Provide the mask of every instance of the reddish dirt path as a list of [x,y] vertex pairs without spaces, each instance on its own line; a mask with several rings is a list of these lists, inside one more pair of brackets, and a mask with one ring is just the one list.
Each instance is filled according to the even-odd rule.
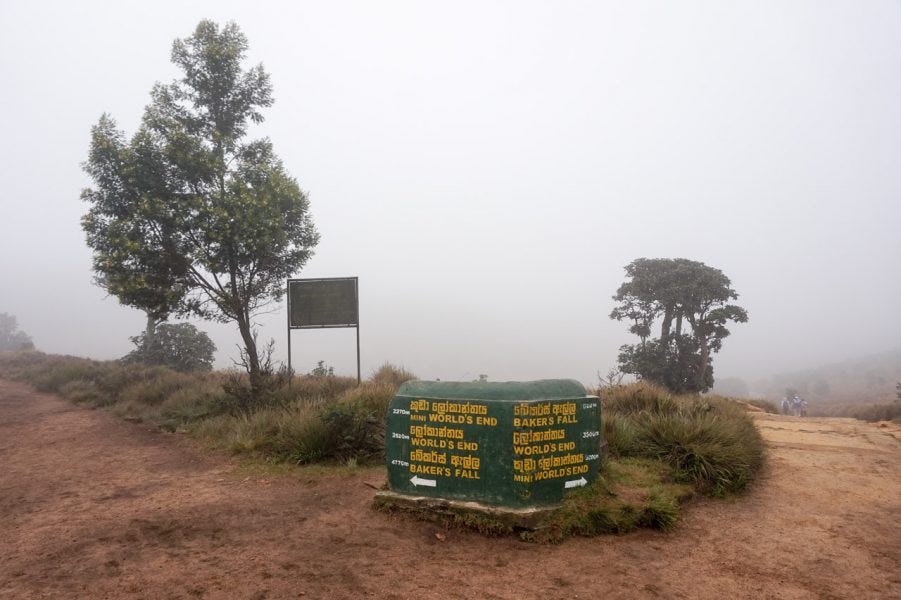
[[82,409],[18,384],[0,381],[0,598],[208,598],[510,598],[901,598],[901,443],[892,430],[845,419],[799,419],[769,415],[755,416],[769,444],[768,468],[753,492],[742,498],[724,501],[699,500],[690,505],[675,533],[645,531],[623,536],[571,540],[559,546],[539,546],[508,539],[492,539],[384,515],[368,509],[374,491],[363,482],[380,483],[385,477],[382,469],[362,470],[351,475],[244,476],[227,459],[202,454],[181,438],[118,420],[107,413]]

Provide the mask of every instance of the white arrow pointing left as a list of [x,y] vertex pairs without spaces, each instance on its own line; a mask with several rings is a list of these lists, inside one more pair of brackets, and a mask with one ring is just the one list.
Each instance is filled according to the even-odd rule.
[[415,475],[410,480],[413,485],[417,486],[436,487],[436,480],[426,479],[420,478]]
[[583,477],[579,478],[581,479],[575,480],[566,481],[564,485],[565,489],[585,486],[589,482]]

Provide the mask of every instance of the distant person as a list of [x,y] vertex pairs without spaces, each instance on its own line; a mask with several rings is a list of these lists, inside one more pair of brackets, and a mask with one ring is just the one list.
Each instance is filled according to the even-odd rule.
[[801,416],[801,411],[802,401],[798,395],[794,395],[792,402],[792,411],[795,416]]
[[800,405],[799,409],[800,413],[799,416],[803,417],[807,417],[807,412],[808,404],[806,400],[802,398],[800,400]]
[[786,415],[790,415],[791,406],[788,398],[784,397],[781,404],[782,414]]

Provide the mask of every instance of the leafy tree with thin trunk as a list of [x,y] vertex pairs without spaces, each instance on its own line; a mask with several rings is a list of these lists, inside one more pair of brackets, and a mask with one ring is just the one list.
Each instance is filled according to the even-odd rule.
[[158,324],[166,320],[172,312],[179,312],[185,296],[189,259],[184,249],[179,247],[173,219],[165,219],[161,204],[173,205],[179,201],[169,191],[163,159],[146,131],[140,132],[128,143],[110,116],[104,114],[92,130],[90,153],[83,167],[95,182],[95,187],[82,191],[82,198],[92,205],[81,221],[89,245],[93,250],[94,282],[119,299],[122,304],[144,311],[148,317],[144,338],[151,345]]
[[233,22],[221,28],[211,21],[201,21],[192,36],[174,42],[171,57],[184,76],[168,85],[155,84],[138,131],[128,144],[106,115],[94,129],[91,154],[86,168],[97,186],[82,195],[92,205],[83,222],[91,246],[95,251],[95,268],[101,281],[125,303],[162,315],[169,311],[237,324],[244,346],[242,358],[254,387],[258,386],[261,370],[254,329],[254,315],[284,294],[284,281],[299,271],[311,256],[319,238],[310,216],[308,198],[277,157],[268,139],[247,140],[248,127],[263,120],[261,109],[272,105],[272,87],[261,65],[244,70],[242,66],[248,40]]
[[[700,392],[709,390],[713,384],[712,354],[722,349],[723,339],[730,334],[725,325],[730,322],[746,323],[749,318],[745,309],[728,302],[738,297],[729,280],[720,270],[689,259],[656,259],[638,258],[624,268],[629,279],[622,284],[613,298],[618,304],[610,314],[611,319],[632,321],[629,331],[640,337],[640,343],[621,347],[619,361],[621,370],[663,385],[676,392]],[[659,322],[659,337],[653,337],[653,326]]]

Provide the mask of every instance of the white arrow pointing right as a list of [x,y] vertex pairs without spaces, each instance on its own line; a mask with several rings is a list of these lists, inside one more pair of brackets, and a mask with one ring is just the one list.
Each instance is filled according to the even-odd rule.
[[564,485],[565,489],[585,486],[589,482],[583,477],[579,478],[581,479],[575,480],[566,481]]

